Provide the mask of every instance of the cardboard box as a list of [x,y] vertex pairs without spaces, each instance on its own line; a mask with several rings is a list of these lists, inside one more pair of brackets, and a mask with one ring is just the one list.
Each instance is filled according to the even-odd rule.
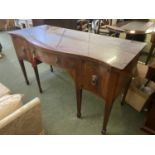
[[137,111],[140,112],[143,108],[145,105],[146,100],[147,100],[152,92],[155,91],[155,83],[153,82],[148,82],[150,83],[146,86],[148,87],[143,87],[147,80],[146,78],[145,80],[145,76],[147,72],[148,68],[149,67],[143,64],[138,63],[137,66],[135,74],[135,79],[134,77],[131,83],[130,87],[128,91],[125,99],[126,103],[130,105],[132,107]]
[[134,76],[136,77],[145,78],[146,74],[148,70],[148,66],[141,63],[138,63],[135,70],[135,75]]
[[132,107],[139,112],[143,109],[144,106],[147,99],[148,99],[149,95],[144,92],[140,89],[144,81],[144,80],[140,78],[137,78],[133,79],[130,87],[128,91],[127,95],[125,99],[126,103],[130,105]]

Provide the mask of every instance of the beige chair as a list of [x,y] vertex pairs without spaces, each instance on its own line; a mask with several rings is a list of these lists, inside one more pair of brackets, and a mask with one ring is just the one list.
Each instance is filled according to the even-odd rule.
[[10,89],[9,89],[1,83],[0,84],[0,97],[2,97],[2,96],[10,94]]
[[40,102],[39,98],[36,98],[21,107],[12,113],[1,120],[0,121],[0,135],[33,135],[44,134],[43,128],[42,125],[41,113]]
[[40,102],[39,98],[36,98],[29,102],[24,105],[22,105],[22,95],[18,94],[12,95],[8,95],[10,94],[10,90],[7,87],[0,83],[0,135],[31,135],[44,134],[43,129],[41,115],[41,109]]

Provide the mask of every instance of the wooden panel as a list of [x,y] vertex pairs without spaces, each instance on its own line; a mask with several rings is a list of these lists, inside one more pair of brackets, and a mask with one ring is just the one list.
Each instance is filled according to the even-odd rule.
[[143,130],[144,130],[149,133],[151,134],[155,134],[155,104],[153,100],[152,101],[152,106],[149,112],[148,111],[148,116],[147,116],[145,124],[143,128]]
[[19,59],[23,59],[28,61],[31,62],[32,62],[32,54],[30,50],[31,50],[29,47],[28,43],[26,43],[28,42],[17,37],[13,37],[15,38],[13,40],[16,51],[16,53],[19,58]]
[[0,19],[0,30],[8,30],[15,27],[14,20],[12,19]]

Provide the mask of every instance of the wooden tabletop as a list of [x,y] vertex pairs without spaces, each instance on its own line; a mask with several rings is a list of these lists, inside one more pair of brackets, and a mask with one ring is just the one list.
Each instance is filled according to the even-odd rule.
[[91,33],[73,30],[57,27],[50,26],[46,25],[41,25],[43,26],[39,26],[31,28],[13,31],[10,31],[9,34],[13,34],[24,38],[31,43],[37,46],[42,47],[48,49],[52,51],[63,53],[68,53],[74,55],[82,56],[91,58],[105,63],[113,67],[121,70],[125,68],[133,59],[144,47],[146,45],[145,43],[128,40],[106,36],[99,35]]

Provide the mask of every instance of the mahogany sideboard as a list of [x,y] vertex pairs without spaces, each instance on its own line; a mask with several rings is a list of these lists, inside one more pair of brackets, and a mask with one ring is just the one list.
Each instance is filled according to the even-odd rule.
[[46,25],[41,25],[43,26],[38,26],[27,29],[18,30],[9,32],[12,38],[16,53],[26,80],[28,84],[28,81],[24,64],[24,60],[25,60],[31,63],[34,69],[38,84],[41,88],[37,67],[38,61],[46,63],[50,65],[56,65],[66,69],[72,77],[75,82],[77,103],[77,117],[81,118],[82,89],[88,90],[100,96],[105,100],[103,126],[102,130],[102,134],[106,133],[107,126],[109,118],[113,103],[116,97],[123,91],[125,96],[128,84],[132,76],[133,70],[136,65],[139,55],[140,51],[145,47],[145,43],[127,40],[94,34],[92,33],[84,32]]

